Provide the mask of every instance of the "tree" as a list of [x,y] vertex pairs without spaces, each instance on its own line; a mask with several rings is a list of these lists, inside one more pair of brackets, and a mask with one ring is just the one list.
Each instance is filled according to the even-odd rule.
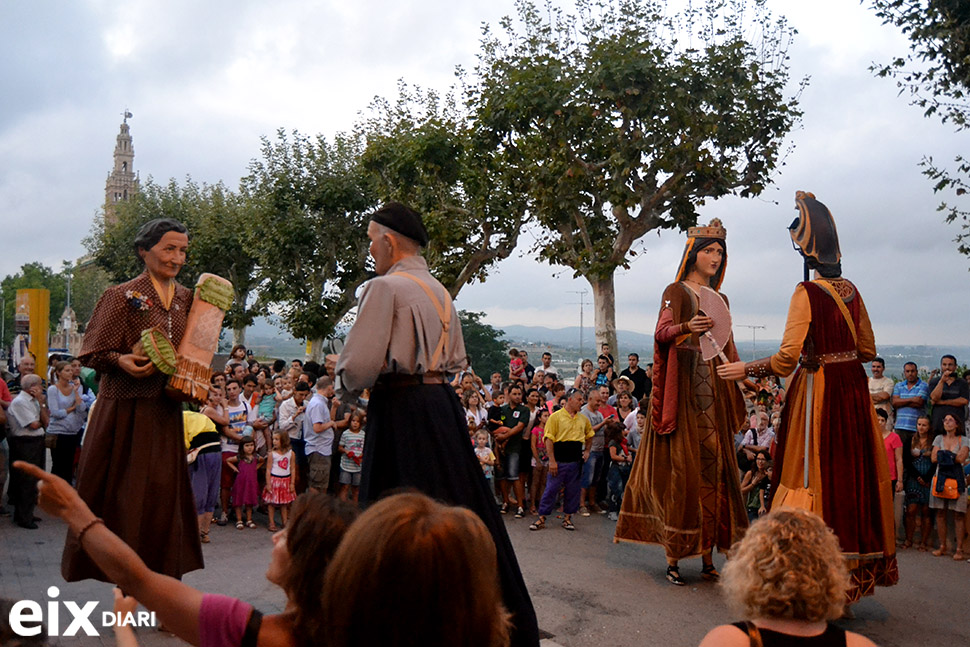
[[261,157],[251,162],[249,175],[243,179],[244,192],[257,206],[259,217],[252,220],[247,230],[250,249],[258,265],[257,307],[267,308],[272,305],[282,324],[295,337],[311,340],[311,357],[319,360],[324,342],[355,303],[355,290],[367,276],[368,246],[366,213],[374,208],[376,197],[369,177],[360,164],[362,142],[359,136],[338,134],[330,143],[322,135],[312,138],[294,131],[291,138],[281,129],[274,142],[263,137]]
[[431,240],[424,254],[433,273],[455,297],[466,283],[484,280],[490,267],[511,254],[526,219],[527,207],[523,182],[502,148],[480,130],[449,94],[442,98],[432,91],[413,90],[401,82],[396,103],[379,98],[371,104],[369,116],[362,125],[366,146],[362,158],[364,167],[374,175],[379,199],[403,201],[421,212]]
[[760,195],[781,161],[784,137],[799,122],[798,95],[785,96],[789,78],[787,50],[794,33],[782,19],[774,19],[756,0],[751,11],[743,0],[710,0],[672,15],[663,0],[577,0],[576,16],[547,6],[542,12],[531,0],[517,2],[519,28],[509,17],[501,22],[501,36],[486,29],[478,64],[470,81],[469,100],[479,128],[492,134],[493,143],[503,148],[527,180],[530,209],[544,230],[534,249],[542,259],[566,266],[587,279],[593,289],[597,342],[616,347],[614,273],[637,253],[633,245],[648,232],[696,225],[698,208],[708,200],[735,193],[744,197]]
[[78,323],[82,331],[90,319],[97,301],[103,293],[112,283],[111,278],[105,270],[92,262],[88,262],[75,266],[67,262],[62,272],[63,277],[71,276],[71,305],[76,314]]
[[474,370],[487,381],[492,372],[499,371],[505,375],[507,366],[506,344],[501,341],[505,332],[481,321],[486,314],[482,312],[469,312],[462,309],[459,314],[466,351],[470,363]]
[[66,277],[39,262],[32,262],[23,265],[19,273],[12,275],[7,275],[0,284],[4,300],[3,316],[4,320],[4,333],[2,343],[4,348],[8,348],[13,341],[15,335],[14,324],[14,317],[16,310],[16,291],[23,289],[47,289],[50,293],[50,308],[49,312],[50,326],[50,332],[54,332],[64,309],[66,300]]
[[[958,131],[970,130],[970,4],[963,0],[872,0],[871,5],[882,22],[897,27],[910,39],[911,54],[896,58],[888,64],[874,65],[870,68],[879,76],[894,78],[901,91],[910,93],[912,104],[923,109],[926,117],[935,116],[943,122],[955,125]],[[952,202],[943,201],[938,210],[946,213],[946,222],[961,221],[962,231],[956,238],[960,253],[970,255],[970,212],[963,197],[970,191],[970,160],[958,155],[955,159],[956,171],[937,166],[930,156],[921,161],[924,175],[934,182],[934,192],[947,194]]]
[[245,233],[256,215],[255,206],[242,194],[231,191],[221,183],[198,185],[188,177],[182,186],[173,178],[164,187],[149,179],[131,200],[116,204],[116,222],[107,228],[102,217],[97,218],[91,234],[84,242],[98,265],[117,283],[132,279],[143,271],[143,266],[132,246],[136,233],[145,222],[157,218],[173,218],[185,224],[189,231],[190,244],[187,261],[180,274],[179,281],[192,288],[201,273],[210,272],[231,280],[234,291],[234,301],[222,325],[233,329],[234,343],[244,343],[245,329],[259,313],[252,307],[249,296],[255,284],[256,261],[247,246],[249,239]]

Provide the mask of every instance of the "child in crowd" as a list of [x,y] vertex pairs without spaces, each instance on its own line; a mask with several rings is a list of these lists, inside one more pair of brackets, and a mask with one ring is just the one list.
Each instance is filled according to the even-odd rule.
[[258,411],[259,417],[265,421],[271,428],[276,419],[276,405],[277,407],[275,386],[272,381],[266,380],[261,387],[263,394],[258,405]]
[[525,367],[524,362],[521,358],[518,350],[514,348],[509,350],[510,361],[509,364],[509,370],[510,382],[519,379],[524,379],[525,375]]
[[483,470],[484,475],[487,481],[489,490],[494,495],[494,485],[493,481],[494,471],[494,466],[496,463],[496,457],[492,450],[487,446],[490,439],[489,434],[483,430],[477,432],[475,436],[476,447],[474,451]]
[[536,515],[539,501],[545,490],[549,462],[544,437],[546,422],[551,414],[546,408],[540,410],[536,426],[531,430],[532,472],[532,479],[530,487],[531,501],[530,514]]
[[349,427],[341,436],[339,441],[340,465],[339,484],[340,482],[339,498],[344,501],[348,501],[348,490],[350,500],[356,504],[358,500],[365,435],[364,429],[365,419],[365,413],[358,408],[353,414],[349,422]]
[[259,504],[259,495],[257,471],[263,459],[259,458],[256,454],[256,446],[254,440],[251,435],[245,437],[239,444],[237,456],[231,457],[227,460],[228,467],[237,473],[232,491],[232,501],[237,519],[236,528],[241,531],[244,527],[243,516],[243,509],[245,508],[246,517],[245,526],[255,529],[256,525],[252,519],[253,507]]
[[287,432],[277,430],[273,433],[272,450],[267,466],[266,477],[266,486],[263,493],[263,497],[268,509],[269,523],[268,529],[273,533],[277,530],[275,514],[275,507],[280,507],[282,527],[286,527],[288,520],[290,505],[296,498],[296,467],[294,453],[291,448],[290,439]]
[[283,374],[276,377],[273,381],[276,395],[275,396],[277,403],[280,403],[288,399],[292,396],[293,388],[292,382],[288,375]]
[[613,421],[606,424],[604,430],[604,440],[608,449],[610,460],[610,466],[608,472],[608,518],[613,521],[617,521],[626,483],[630,475],[633,459],[627,444],[624,440],[628,433],[627,429],[622,423]]
[[462,399],[468,426],[469,432],[473,446],[475,433],[484,426],[487,414],[486,410],[481,403],[481,395],[475,390],[469,390],[462,393]]

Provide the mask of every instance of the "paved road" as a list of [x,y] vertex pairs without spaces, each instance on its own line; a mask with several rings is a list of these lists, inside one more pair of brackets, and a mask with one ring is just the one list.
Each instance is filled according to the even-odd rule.
[[[621,647],[696,645],[710,627],[735,620],[721,600],[716,587],[699,579],[700,560],[683,561],[682,572],[690,586],[676,588],[665,582],[663,551],[658,547],[611,543],[613,524],[604,517],[577,518],[578,531],[569,533],[553,523],[539,533],[527,531],[528,519],[506,521],[537,610],[540,627],[554,636],[549,642],[567,647],[606,645]],[[865,634],[884,647],[916,645],[970,645],[970,565],[911,550],[900,553],[901,583],[855,605],[855,620],[839,622],[843,627]],[[111,608],[110,586],[90,581],[68,584],[59,577],[59,561],[65,526],[42,512],[41,528],[33,532],[16,528],[8,517],[0,519],[0,597],[35,600],[46,604],[48,586],[59,586],[61,600],[100,601],[97,613]],[[186,575],[186,582],[205,591],[219,592],[249,600],[266,613],[279,612],[284,595],[263,578],[270,552],[270,534],[266,529],[238,531],[229,526],[213,528],[212,542],[204,547],[207,569]],[[140,644],[152,647],[173,647],[182,643],[166,633],[144,629],[139,631]],[[51,638],[54,645],[113,645],[113,637],[109,633],[101,638]]]

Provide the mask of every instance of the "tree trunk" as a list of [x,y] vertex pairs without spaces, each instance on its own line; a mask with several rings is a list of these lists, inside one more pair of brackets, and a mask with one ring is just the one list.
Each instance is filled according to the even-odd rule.
[[310,350],[308,359],[322,364],[322,360],[326,352],[326,339],[322,338],[318,338],[310,341]]
[[607,277],[596,278],[592,277],[586,277],[592,288],[594,304],[595,338],[594,358],[601,354],[601,348],[604,343],[609,345],[610,352],[616,359],[618,352],[616,330],[614,277],[612,273]]
[[239,327],[233,328],[233,345],[245,345],[245,341],[246,333],[247,326],[241,326]]

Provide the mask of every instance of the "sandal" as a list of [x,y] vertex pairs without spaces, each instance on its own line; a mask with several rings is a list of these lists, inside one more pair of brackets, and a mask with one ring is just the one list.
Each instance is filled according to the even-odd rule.
[[956,561],[963,561],[964,559],[964,554],[960,551],[959,550],[953,554],[953,559]]
[[912,547],[913,546],[913,542],[909,540],[907,540],[902,544],[902,548],[907,549]]
[[937,549],[931,552],[933,556],[943,556],[947,555],[947,548],[945,544]]
[[210,543],[210,541],[209,532],[200,532],[200,539],[201,543]]
[[251,529],[256,529],[257,525],[251,520],[246,522],[246,526]]
[[701,573],[703,579],[707,581],[716,582],[720,579],[720,575],[713,563],[703,566]]
[[538,519],[529,526],[529,531],[537,531],[545,528],[545,520],[541,517]]
[[235,526],[237,530],[243,530],[244,526],[243,522],[238,520]]
[[576,529],[574,524],[568,519],[564,519],[562,523],[562,527],[567,530],[569,531],[573,531]]
[[278,530],[278,528],[274,525],[270,525],[267,529],[271,532],[277,532]]
[[682,586],[686,585],[686,581],[680,576],[679,569],[677,566],[667,566],[666,573],[666,579],[673,584],[677,586]]

